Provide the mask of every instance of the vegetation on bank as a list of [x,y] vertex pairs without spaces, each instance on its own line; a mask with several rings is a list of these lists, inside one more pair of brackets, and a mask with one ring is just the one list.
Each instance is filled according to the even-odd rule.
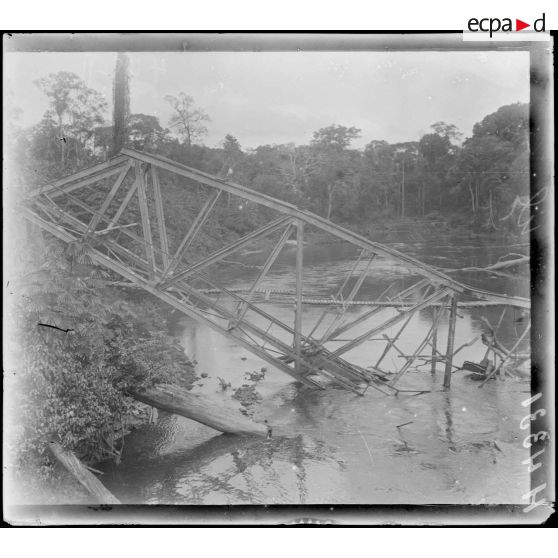
[[8,452],[13,480],[24,487],[29,478],[38,475],[46,481],[52,477],[54,462],[48,451],[48,441],[57,441],[89,465],[108,458],[119,461],[123,447],[123,437],[137,420],[138,404],[126,395],[129,388],[139,389],[167,382],[189,387],[195,379],[193,367],[176,340],[168,334],[167,318],[168,310],[156,299],[145,293],[140,294],[114,287],[112,275],[92,264],[87,246],[75,243],[64,246],[56,241],[43,242],[34,237],[25,256],[31,261],[21,266],[24,271],[14,286],[8,347],[9,360],[6,370],[6,389],[10,396],[6,406]]
[[[108,158],[124,146],[156,153],[290,202],[373,236],[382,223],[392,227],[417,219],[475,230],[518,232],[518,215],[528,191],[528,106],[520,103],[502,107],[475,125],[472,136],[464,141],[454,125],[438,122],[419,141],[391,144],[380,140],[370,141],[363,150],[351,147],[361,131],[354,126],[332,125],[316,131],[308,145],[266,145],[244,150],[236,138],[227,134],[219,147],[207,147],[202,142],[211,118],[185,93],[166,99],[174,111],[167,128],[154,115],[130,114],[126,60],[121,58],[116,73],[113,125],[105,122],[106,99],[68,71],[46,76],[36,82],[51,104],[41,121],[27,129],[18,128],[15,114],[7,137],[11,163],[10,184],[19,194]],[[168,332],[161,304],[144,292],[139,296],[114,285],[120,278],[93,265],[86,244],[75,243],[66,246],[32,228],[17,286],[17,300],[12,306],[15,327],[10,332],[12,357],[7,377],[12,398],[8,403],[9,453],[16,456],[16,470],[39,469],[46,479],[53,471],[46,447],[48,439],[55,439],[90,465],[108,457],[119,459],[122,443],[117,441],[132,420],[134,408],[126,390],[168,381],[189,387],[194,377],[191,365]],[[269,221],[269,210],[250,203],[231,203],[231,198],[222,195],[203,232],[199,250],[206,250],[226,238],[233,238]],[[167,225],[171,246],[182,239],[184,226],[207,200],[207,189],[187,190],[173,181],[165,184],[168,210]],[[99,207],[99,193],[92,192],[88,203]]]

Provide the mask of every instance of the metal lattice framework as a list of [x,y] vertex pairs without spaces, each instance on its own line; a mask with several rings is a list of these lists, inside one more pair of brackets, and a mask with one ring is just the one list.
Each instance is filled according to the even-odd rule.
[[[436,269],[391,248],[375,242],[293,205],[159,156],[124,148],[119,156],[38,189],[29,196],[22,210],[26,218],[65,242],[88,242],[94,260],[188,316],[230,338],[263,360],[308,386],[323,389],[323,378],[361,395],[370,386],[386,394],[397,393],[399,380],[428,350],[433,371],[439,362],[452,374],[453,343],[458,303],[512,306],[529,309],[530,300],[500,295],[465,286]],[[310,299],[304,291],[304,235],[306,230],[318,230],[355,247],[360,253],[341,285]],[[270,218],[268,222],[204,255],[202,249],[203,231],[219,225],[217,220],[235,206],[236,200],[242,204],[264,206]],[[226,258],[247,248],[264,245],[269,249],[264,265],[258,267],[249,289],[228,288],[218,280],[223,265],[233,265]],[[383,258],[394,260],[405,272],[405,282],[394,281],[390,287],[365,305],[365,310],[355,316],[349,310],[374,266]],[[261,287],[286,245],[295,249],[294,286],[285,294]],[[396,345],[403,331],[417,314],[428,307],[432,308],[432,323],[411,354],[406,354]],[[384,345],[379,357],[373,364],[364,366],[351,360],[351,351],[371,339]],[[163,192],[165,188],[197,189],[189,208],[172,207]],[[277,294],[292,307],[292,321],[284,321],[265,311],[264,306]],[[318,318],[303,331],[303,313],[307,305],[321,302],[325,306]],[[443,353],[437,345],[438,327],[444,313],[449,313],[447,345]],[[405,363],[396,371],[383,368],[386,356],[391,350],[400,353]],[[173,221],[173,231],[181,230],[181,238],[170,237],[167,228],[170,217]],[[397,332],[390,337],[385,332],[397,326]]]

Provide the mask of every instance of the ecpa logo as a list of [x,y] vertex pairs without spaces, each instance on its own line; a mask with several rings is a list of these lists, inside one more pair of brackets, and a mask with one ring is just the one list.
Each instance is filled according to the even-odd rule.
[[529,28],[537,32],[546,32],[545,12],[541,17],[535,20],[532,25],[519,19],[515,18],[515,27],[514,27],[512,18],[473,18],[469,19],[467,27],[469,32],[475,33],[480,32],[489,33],[489,37],[492,38],[494,32],[495,33],[518,32],[523,30]]

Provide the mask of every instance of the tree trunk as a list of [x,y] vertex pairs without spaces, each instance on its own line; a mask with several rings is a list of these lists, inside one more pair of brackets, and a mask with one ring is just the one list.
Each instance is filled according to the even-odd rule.
[[405,217],[405,177],[404,160],[402,163],[402,170],[401,191],[401,217]]
[[477,180],[475,185],[476,197],[475,195],[476,201],[476,210],[478,213],[478,211],[480,207],[480,185],[478,180]]
[[468,182],[468,185],[471,196],[472,210],[474,215],[476,213],[475,198],[474,192],[471,186],[471,184],[472,183]]
[[87,468],[71,451],[65,449],[58,443],[51,441],[49,444],[49,449],[54,456],[73,476],[89,493],[96,497],[101,504],[119,504],[121,503]]
[[494,217],[493,208],[493,193],[491,189],[489,192],[489,211],[488,226],[494,228],[492,229],[497,230],[498,228],[495,221]]
[[328,186],[327,193],[327,213],[326,218],[329,222],[331,215],[331,213],[333,209],[333,193],[335,189],[335,185],[330,185],[332,186]]
[[120,152],[127,140],[127,135],[128,120],[130,113],[129,80],[129,60],[126,54],[118,52],[115,70],[113,89],[113,142],[111,155],[113,156]]
[[64,136],[64,132],[62,120],[62,116],[60,115],[58,116],[59,120],[59,140],[61,147],[61,166],[64,167],[65,159],[65,149],[66,139]]
[[170,385],[161,385],[154,388],[150,388],[144,391],[129,390],[130,395],[137,400],[165,411],[183,416],[222,432],[240,435],[267,436],[268,429],[266,425],[254,422],[241,414],[238,408],[222,400],[208,398],[199,394],[194,394],[182,388]]

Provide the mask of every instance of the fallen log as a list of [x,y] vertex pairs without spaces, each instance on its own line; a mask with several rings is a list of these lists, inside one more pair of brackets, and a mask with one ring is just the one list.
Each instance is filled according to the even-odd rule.
[[57,460],[80,484],[102,504],[119,504],[121,503],[87,468],[72,452],[64,448],[56,442],[52,441],[47,445],[53,455]]
[[180,415],[210,427],[221,432],[247,436],[267,436],[268,428],[265,424],[257,423],[243,416],[237,407],[222,400],[211,399],[200,394],[195,394],[177,386],[167,385],[159,385],[159,386],[141,391],[129,388],[128,392],[134,399],[167,412]]

